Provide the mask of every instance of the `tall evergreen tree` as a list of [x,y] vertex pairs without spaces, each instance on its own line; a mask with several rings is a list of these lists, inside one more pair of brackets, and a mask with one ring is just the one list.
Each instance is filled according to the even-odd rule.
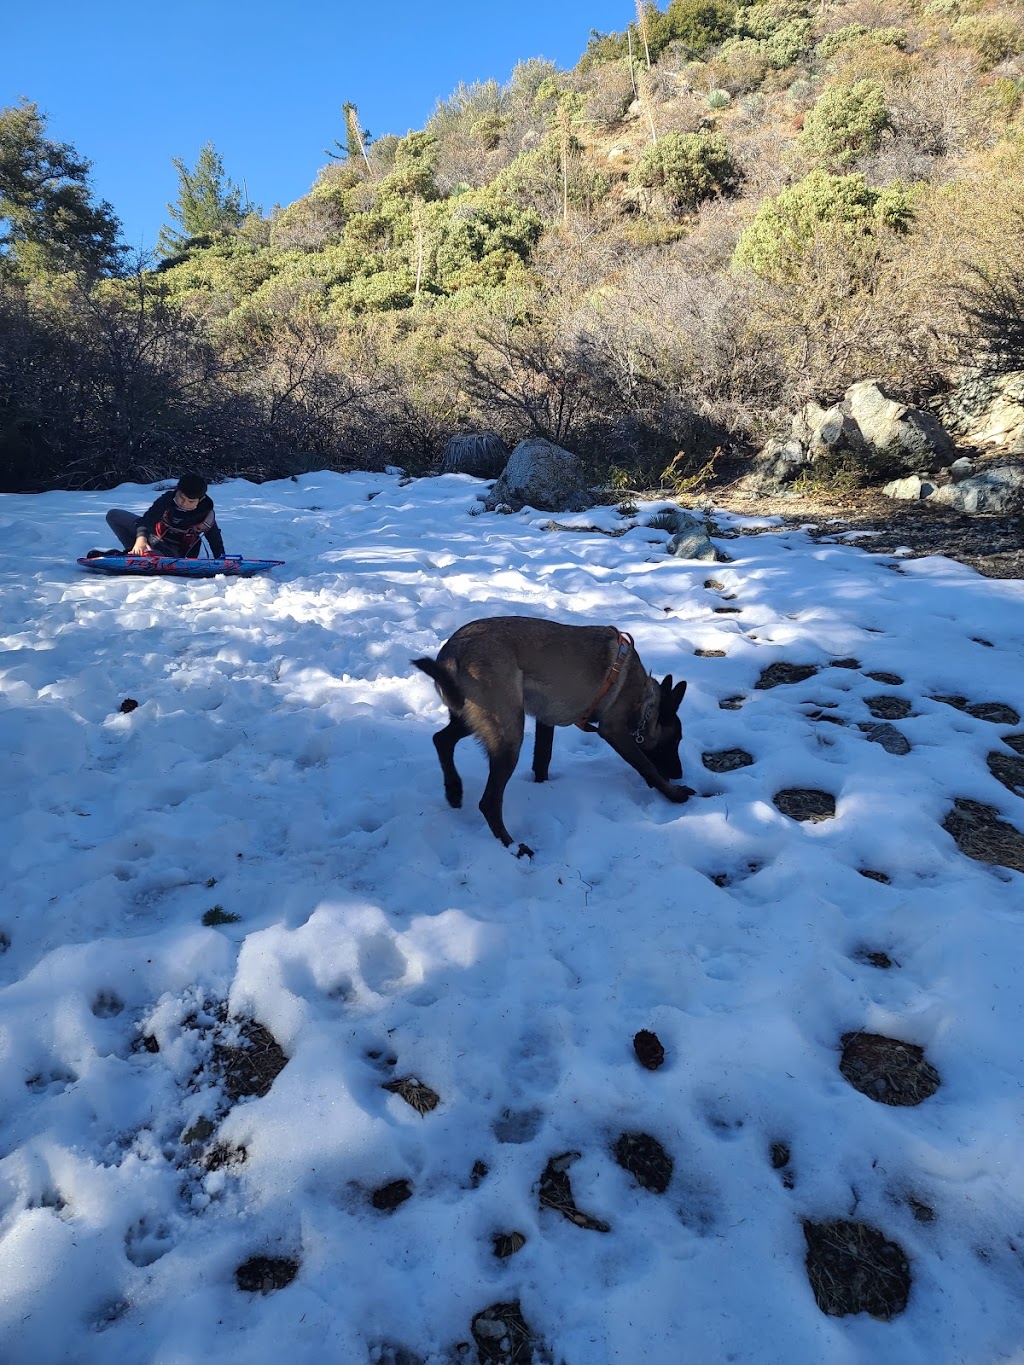
[[121,225],[107,201],[94,202],[89,181],[90,162],[80,156],[70,144],[58,143],[46,137],[46,119],[36,104],[23,98],[18,104],[0,110],[0,266],[30,275],[45,271],[72,270],[91,278],[115,272],[126,248],[118,241]]
[[227,177],[221,156],[209,141],[201,149],[194,169],[189,169],[182,158],[173,158],[172,162],[179,175],[179,195],[176,201],[167,205],[172,220],[179,228],[167,225],[162,228],[158,240],[158,249],[165,258],[177,255],[195,238],[206,238],[236,230],[252,207],[245,199],[239,186]]
[[367,172],[371,169],[367,150],[372,140],[372,135],[361,127],[357,107],[352,101],[345,101],[342,106],[345,128],[345,139],[343,143],[335,139],[334,146],[337,150],[326,149],[326,154],[333,159],[355,163],[360,159],[364,162]]

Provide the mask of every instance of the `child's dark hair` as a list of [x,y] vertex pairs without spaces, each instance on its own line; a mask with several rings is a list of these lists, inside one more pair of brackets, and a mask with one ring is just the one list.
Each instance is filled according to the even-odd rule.
[[179,478],[177,488],[184,496],[190,499],[202,499],[207,493],[207,481],[199,475],[194,473],[186,473]]

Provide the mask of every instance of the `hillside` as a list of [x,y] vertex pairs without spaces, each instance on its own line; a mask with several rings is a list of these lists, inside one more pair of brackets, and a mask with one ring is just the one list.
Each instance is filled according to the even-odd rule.
[[853,382],[871,375],[898,398],[923,403],[970,367],[1001,371],[1024,367],[1019,264],[1024,246],[1024,29],[1019,6],[951,0],[851,0],[850,4],[673,0],[663,12],[649,5],[625,32],[593,36],[575,69],[563,72],[538,59],[521,62],[505,85],[464,86],[439,104],[424,129],[367,143],[351,107],[347,141],[303,198],[268,215],[232,211],[209,231],[179,238],[157,267],[126,278],[93,279],[44,265],[29,251],[4,259],[0,323],[10,356],[0,371],[3,486],[89,485],[162,476],[190,457],[213,475],[269,476],[317,466],[432,468],[451,433],[493,429],[511,443],[534,432],[584,454],[599,479],[649,487],[677,455],[676,478],[703,470],[711,454],[750,451],[808,399],[828,405]]

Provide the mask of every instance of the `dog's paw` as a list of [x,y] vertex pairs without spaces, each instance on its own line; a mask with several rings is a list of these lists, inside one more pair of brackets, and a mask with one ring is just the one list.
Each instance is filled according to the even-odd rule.
[[525,857],[532,858],[534,855],[534,851],[528,846],[522,843],[520,843],[514,857],[519,858]]
[[673,802],[679,804],[685,803],[692,796],[696,794],[694,789],[684,786],[670,786],[665,789],[665,795]]

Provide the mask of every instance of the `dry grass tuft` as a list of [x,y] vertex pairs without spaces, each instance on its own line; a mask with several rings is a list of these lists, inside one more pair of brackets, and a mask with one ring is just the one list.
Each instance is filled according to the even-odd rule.
[[539,1196],[541,1207],[550,1208],[562,1214],[567,1220],[584,1229],[602,1232],[610,1232],[610,1225],[579,1210],[576,1205],[567,1171],[569,1166],[579,1159],[581,1153],[569,1152],[549,1159],[541,1178]]
[[387,1082],[382,1085],[383,1089],[400,1097],[422,1116],[436,1108],[440,1101],[438,1094],[414,1077],[407,1077]]

